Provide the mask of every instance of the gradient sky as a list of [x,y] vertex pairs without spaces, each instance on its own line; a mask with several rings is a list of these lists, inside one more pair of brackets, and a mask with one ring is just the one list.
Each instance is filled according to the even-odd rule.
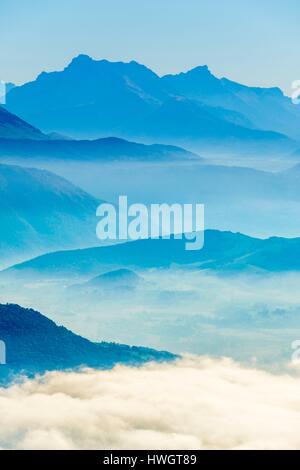
[[0,0],[0,76],[2,80],[20,83],[31,80],[43,70],[61,70],[72,58],[80,53],[85,53],[93,57],[127,61],[134,59],[150,67],[159,74],[185,71],[197,65],[207,64],[213,73],[250,85],[267,86],[279,86],[290,94],[292,80],[300,79],[300,66],[298,42],[300,35],[299,25],[300,9],[300,0],[222,0]]

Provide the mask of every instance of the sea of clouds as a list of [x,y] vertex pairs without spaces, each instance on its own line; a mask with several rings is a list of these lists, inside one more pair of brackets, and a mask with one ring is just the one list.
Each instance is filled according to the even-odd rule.
[[277,375],[253,368],[248,368],[228,359],[213,359],[205,357],[189,356],[174,363],[160,364],[149,364],[139,368],[119,366],[110,371],[84,370],[80,372],[54,372],[34,380],[0,389],[0,448],[5,449],[295,449],[300,448],[300,375],[296,372]]

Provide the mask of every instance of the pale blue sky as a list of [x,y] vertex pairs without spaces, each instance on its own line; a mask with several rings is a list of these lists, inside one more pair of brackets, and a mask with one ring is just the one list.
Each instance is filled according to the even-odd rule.
[[43,70],[61,70],[76,54],[85,53],[93,57],[127,61],[134,59],[148,66],[160,74],[184,71],[197,65],[207,64],[217,76],[224,76],[250,85],[267,86],[278,85],[289,93],[292,80],[300,79],[300,64],[299,53],[300,33],[299,24],[300,0],[111,0],[0,0],[0,77],[4,80],[19,83],[33,79]]

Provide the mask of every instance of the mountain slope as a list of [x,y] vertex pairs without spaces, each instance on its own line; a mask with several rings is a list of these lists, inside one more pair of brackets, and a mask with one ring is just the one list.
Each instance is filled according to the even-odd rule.
[[12,110],[18,110],[23,117],[31,122],[40,124],[43,129],[60,131],[71,135],[97,137],[108,133],[113,134],[126,122],[133,124],[138,122],[141,117],[156,107],[166,99],[167,94],[162,90],[159,77],[149,69],[135,62],[126,63],[118,62],[113,63],[105,60],[96,61],[85,55],[79,55],[62,72],[42,73],[35,81],[13,89],[7,94],[7,109]]
[[100,368],[109,368],[119,363],[137,365],[149,361],[165,361],[175,359],[175,355],[165,352],[161,352],[141,347],[133,347],[112,343],[94,343],[73,333],[62,326],[58,326],[52,321],[38,312],[30,309],[25,309],[17,305],[6,305],[0,304],[0,339],[6,343],[6,366],[0,365],[0,380],[21,372],[27,376],[52,370],[60,370],[85,366]]
[[275,272],[280,271],[300,271],[300,238],[291,239],[279,238],[260,239],[247,236],[239,233],[223,232],[208,229],[205,233],[205,243],[203,249],[196,251],[185,251],[185,240],[171,239],[150,239],[110,246],[80,250],[51,253],[18,265],[2,272],[2,276],[10,275],[25,276],[44,276],[56,277],[65,276],[69,277],[76,276],[95,276],[104,270],[128,267],[150,268],[167,267],[174,265],[189,265],[193,264],[201,269],[243,270],[248,268]]
[[15,115],[9,112],[1,106],[0,108],[0,139],[35,139],[39,140],[45,138],[41,131],[32,126]]
[[210,140],[213,142],[222,139],[239,139],[243,141],[269,141],[278,142],[287,140],[282,134],[244,127],[228,119],[228,115],[219,108],[213,108],[193,100],[183,97],[171,98],[140,122],[135,131],[146,137],[150,136],[156,139],[174,140],[179,143],[191,140],[193,141]]
[[33,159],[37,157],[41,159],[45,158],[49,159],[95,161],[102,161],[123,159],[160,161],[178,159],[196,159],[200,160],[200,157],[179,147],[168,145],[160,145],[156,144],[150,145],[145,145],[116,138],[112,137],[93,140],[61,140],[57,139],[40,141],[28,140],[20,140],[0,139],[0,157],[7,157],[28,158]]
[[225,78],[219,79],[214,76],[210,71],[207,66],[199,66],[185,73],[181,73],[174,75],[165,75],[162,79],[166,87],[176,93],[208,105],[215,107],[220,107],[234,111],[244,118],[244,125],[247,127],[255,127],[259,129],[270,130],[288,135],[293,138],[300,138],[300,110],[299,106],[295,106],[288,97],[284,96],[279,88],[262,88],[246,86],[229,80]]
[[23,259],[30,256],[53,249],[87,245],[96,241],[95,232],[96,219],[95,214],[98,203],[95,199],[62,178],[46,171],[0,164],[0,222],[1,226],[0,239],[0,256],[1,264],[16,259]]

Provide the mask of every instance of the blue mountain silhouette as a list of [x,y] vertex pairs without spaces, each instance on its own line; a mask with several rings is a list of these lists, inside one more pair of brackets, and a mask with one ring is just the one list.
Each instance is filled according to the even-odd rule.
[[268,239],[260,239],[237,233],[208,230],[205,233],[205,241],[204,248],[198,251],[185,251],[185,241],[173,238],[169,239],[147,239],[110,246],[52,253],[44,255],[20,264],[2,272],[2,276],[22,277],[31,276],[40,278],[41,276],[56,277],[65,276],[69,277],[82,275],[87,276],[95,276],[104,269],[138,268],[164,268],[174,265],[185,266],[192,265],[196,268],[202,269],[225,270],[263,270],[272,272],[291,271],[300,271],[300,238],[288,239],[289,238],[272,237]]
[[5,157],[28,158],[33,159],[37,157],[39,159],[45,158],[53,160],[57,159],[62,160],[101,161],[122,159],[164,161],[164,160],[193,159],[202,160],[199,156],[180,147],[169,145],[161,145],[157,144],[147,145],[113,137],[92,140],[50,139],[39,140],[23,139],[0,139],[0,156]]
[[58,326],[52,321],[38,312],[31,309],[24,309],[18,305],[0,304],[0,339],[6,343],[6,365],[0,365],[0,382],[11,380],[18,374],[30,376],[48,371],[57,370],[73,369],[85,366],[104,369],[110,368],[117,364],[138,365],[150,361],[166,361],[173,360],[177,357],[170,353],[142,347],[136,347],[104,342],[94,343],[73,333],[62,326]]
[[263,88],[246,86],[232,81],[225,78],[218,79],[211,73],[207,66],[199,66],[187,72],[174,75],[166,75],[162,79],[166,86],[175,93],[185,96],[189,98],[214,107],[221,107],[238,113],[235,118],[232,114],[233,123],[240,116],[244,117],[243,125],[265,130],[271,130],[288,135],[294,138],[300,138],[300,130],[299,126],[300,112],[300,108],[292,103],[291,99],[283,95],[282,91],[278,88]]
[[186,74],[161,78],[148,68],[135,62],[126,63],[103,60],[97,61],[85,55],[79,55],[61,72],[41,73],[35,81],[11,89],[7,96],[7,108],[29,122],[47,132],[61,132],[72,136],[93,138],[110,135],[116,135],[127,138],[142,136],[159,141],[181,142],[185,140],[225,139],[276,141],[286,141],[281,133],[289,131],[293,121],[293,137],[297,132],[296,118],[300,112],[276,89],[261,89],[247,87],[214,77],[206,67],[199,67]]
[[96,241],[95,231],[97,200],[85,192],[70,183],[66,180],[47,171],[30,168],[23,168],[18,166],[0,164],[0,258],[2,264],[30,257],[34,254],[46,252],[54,248],[88,246]]
[[0,139],[4,138],[9,139],[41,139],[45,138],[42,132],[29,124],[15,115],[9,112],[1,106],[0,109]]

